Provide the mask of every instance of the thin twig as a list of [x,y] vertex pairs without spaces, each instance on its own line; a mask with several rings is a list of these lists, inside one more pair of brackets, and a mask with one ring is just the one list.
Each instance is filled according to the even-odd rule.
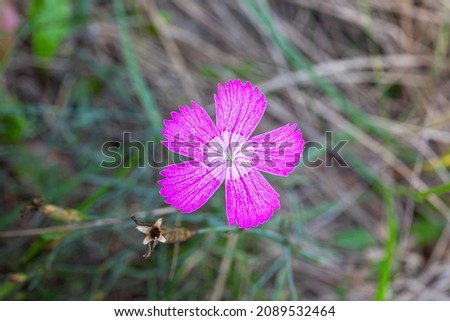
[[87,229],[101,227],[118,224],[123,222],[129,219],[128,215],[127,217],[121,218],[110,218],[84,222],[65,225],[61,226],[57,226],[38,228],[16,230],[6,231],[0,232],[0,238],[8,238],[19,237],[34,236],[51,233],[62,232],[67,232],[82,229]]
[[[124,222],[130,218],[127,216],[123,218],[109,218],[83,222],[59,226],[46,227],[40,228],[25,229],[6,231],[0,231],[0,238],[6,238],[21,237],[43,235],[43,234],[59,232],[65,232],[77,230],[82,229],[87,229],[112,225],[118,224]],[[176,212],[176,210],[170,207],[153,209],[150,213],[143,211],[136,214],[140,216],[145,215],[159,216],[171,213]]]

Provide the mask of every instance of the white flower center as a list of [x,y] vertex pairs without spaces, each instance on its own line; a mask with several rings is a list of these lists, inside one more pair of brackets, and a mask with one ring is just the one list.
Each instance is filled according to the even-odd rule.
[[219,167],[223,170],[227,170],[227,178],[234,179],[241,177],[247,174],[252,166],[252,162],[254,149],[241,135],[227,131],[223,131],[221,135],[216,137],[203,147],[203,161],[206,166],[211,167]]

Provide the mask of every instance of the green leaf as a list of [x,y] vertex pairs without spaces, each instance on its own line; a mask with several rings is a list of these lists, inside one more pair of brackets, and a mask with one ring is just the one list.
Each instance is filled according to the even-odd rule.
[[346,249],[353,250],[361,250],[375,245],[376,244],[375,240],[371,234],[367,231],[361,228],[354,228],[337,233],[334,237],[336,244],[341,247]]
[[21,140],[24,135],[25,131],[27,127],[27,122],[25,117],[20,109],[13,107],[8,107],[11,106],[6,104],[1,103],[0,110],[0,142],[5,143],[17,143]]
[[416,239],[419,245],[424,246],[430,245],[437,241],[441,234],[445,225],[444,223],[439,224],[439,222],[422,219],[419,219],[412,223],[411,233]]
[[30,4],[28,15],[33,26],[32,37],[32,44],[34,55],[44,58],[50,58],[54,56],[58,50],[62,42],[72,31],[72,7],[70,1],[66,0],[33,0]]
[[216,81],[220,79],[220,70],[212,66],[203,66],[199,71],[202,76],[207,80],[212,80]]
[[11,293],[17,288],[17,285],[9,281],[3,282],[5,283],[0,284],[0,300],[3,300]]

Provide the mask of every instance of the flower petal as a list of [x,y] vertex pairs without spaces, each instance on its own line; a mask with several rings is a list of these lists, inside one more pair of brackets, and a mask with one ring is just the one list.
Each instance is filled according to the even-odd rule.
[[253,87],[250,82],[243,83],[239,80],[231,80],[223,86],[219,83],[218,88],[218,93],[214,95],[216,110],[216,121],[217,127],[221,132],[228,131],[242,136],[245,140],[250,137],[264,113],[266,106],[266,101],[264,96],[257,87]]
[[172,120],[164,120],[164,127],[162,130],[162,135],[168,140],[162,143],[170,150],[181,155],[197,159],[202,156],[202,149],[203,145],[209,142],[213,138],[219,135],[218,131],[212,120],[203,107],[192,101],[192,108],[185,106],[179,106],[179,113],[175,112],[171,113]]
[[247,143],[252,144],[253,149],[249,149],[249,154],[255,153],[255,154],[251,162],[255,169],[272,174],[282,176],[287,176],[294,171],[300,160],[303,150],[304,143],[300,129],[296,129],[296,124],[288,124],[275,130],[274,130],[251,138]]
[[149,233],[151,229],[151,227],[149,226],[138,225],[140,226],[136,226],[136,229],[142,233],[146,234],[150,234]]
[[153,239],[149,236],[146,236],[143,241],[144,246],[145,245],[151,242],[152,240]]
[[191,161],[170,165],[159,173],[166,178],[157,182],[162,186],[160,194],[166,198],[165,202],[172,205],[183,213],[189,213],[196,210],[206,203],[206,202],[220,186],[225,177],[225,169],[224,165],[208,167],[201,162]]
[[162,222],[163,224],[163,220],[164,219],[160,218],[152,225],[157,228],[161,228]]
[[230,226],[236,223],[239,228],[248,229],[267,222],[272,215],[274,210],[280,208],[279,195],[262,175],[256,170],[247,170],[246,174],[235,179],[229,179],[232,169],[227,167],[227,176],[225,190],[227,220]]

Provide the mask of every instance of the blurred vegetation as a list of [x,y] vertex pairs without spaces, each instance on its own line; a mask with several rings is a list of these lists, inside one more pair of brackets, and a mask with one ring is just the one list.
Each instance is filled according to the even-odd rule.
[[[21,300],[203,300],[208,299],[293,300],[450,300],[450,77],[450,8],[447,1],[340,0],[336,1],[295,0],[277,1],[170,1],[138,0],[134,1],[48,0],[16,1],[0,0],[0,203],[0,299]],[[232,78],[250,80],[266,93],[268,109],[256,132],[269,130],[289,122],[297,122],[306,140],[324,143],[326,130],[334,132],[334,141],[349,140],[341,154],[350,167],[333,166],[312,168],[300,165],[289,178],[267,177],[281,195],[282,209],[262,228],[243,231],[227,227],[223,188],[198,212],[184,216],[164,204],[157,184],[159,168],[140,167],[137,152],[120,151],[131,166],[114,169],[101,168],[103,143],[122,140],[123,132],[130,132],[132,140],[159,142],[162,120],[180,105],[195,100],[214,114],[213,97],[218,82]],[[142,236],[129,218],[132,213],[150,223],[163,216],[165,224],[197,230],[198,234],[186,242],[173,245],[159,244],[149,260],[143,260]],[[321,150],[311,150],[310,157],[331,157],[333,145]],[[35,205],[31,200],[41,196],[47,200]],[[156,148],[159,157],[168,157],[163,149]]]

